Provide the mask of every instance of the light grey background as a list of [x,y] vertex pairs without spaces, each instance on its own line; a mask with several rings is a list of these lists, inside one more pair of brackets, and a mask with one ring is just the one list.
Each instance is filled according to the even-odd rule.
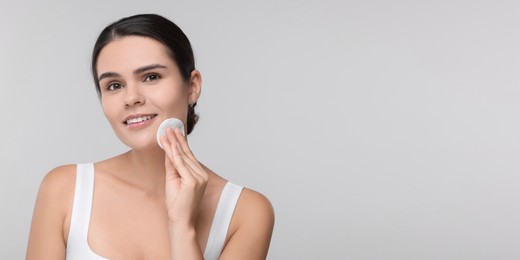
[[96,37],[103,27],[124,16],[149,12],[162,14],[177,23],[192,41],[203,80],[203,92],[198,109],[201,119],[189,141],[198,159],[231,181],[260,191],[270,198],[275,208],[277,218],[269,259],[520,259],[520,253],[520,165],[520,94],[518,69],[520,64],[520,1],[144,1],[133,3],[126,1],[35,1],[31,3],[2,0],[0,15],[0,75],[2,123],[0,129],[0,195],[1,212],[0,259],[23,259],[35,198],[41,178],[51,169],[62,164],[101,160],[125,151],[102,114],[89,71],[90,52]]

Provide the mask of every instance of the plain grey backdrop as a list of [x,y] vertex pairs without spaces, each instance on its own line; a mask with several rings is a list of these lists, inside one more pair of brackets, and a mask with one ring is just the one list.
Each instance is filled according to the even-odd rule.
[[190,38],[203,79],[203,91],[198,108],[201,119],[189,141],[198,159],[228,179],[262,192],[270,199],[276,210],[276,224],[268,259],[520,259],[520,117],[520,73],[520,1],[295,1],[83,1],[2,1],[0,15],[0,75],[2,123],[0,129],[0,198],[1,212],[0,259],[23,259],[35,200],[40,181],[47,172],[58,165],[101,160],[126,151],[112,131],[101,110],[89,71],[90,53],[98,33],[108,24],[120,18],[139,13],[158,13],[176,22]]

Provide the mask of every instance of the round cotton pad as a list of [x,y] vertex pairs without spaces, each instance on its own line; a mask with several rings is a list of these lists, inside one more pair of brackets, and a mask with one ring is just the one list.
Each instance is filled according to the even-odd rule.
[[160,147],[164,149],[161,144],[160,139],[161,136],[165,135],[166,130],[168,127],[172,128],[172,130],[176,128],[179,128],[182,134],[185,135],[184,132],[184,126],[181,120],[180,120],[176,118],[169,118],[162,122],[157,131],[157,141]]

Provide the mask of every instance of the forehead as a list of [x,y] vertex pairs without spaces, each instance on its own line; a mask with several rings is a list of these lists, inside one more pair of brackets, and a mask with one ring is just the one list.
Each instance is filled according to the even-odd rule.
[[152,38],[139,36],[127,36],[113,40],[104,47],[99,54],[96,66],[98,75],[108,71],[115,72],[121,72],[130,71],[140,67],[152,64],[158,64],[169,65],[173,62],[168,54],[167,48],[160,42]]

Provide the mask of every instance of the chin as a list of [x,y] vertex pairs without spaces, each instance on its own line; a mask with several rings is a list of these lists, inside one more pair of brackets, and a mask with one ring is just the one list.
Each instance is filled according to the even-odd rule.
[[137,139],[130,140],[126,140],[120,139],[125,145],[133,150],[144,150],[157,149],[157,148],[161,149],[159,145],[157,143],[155,138],[151,140],[150,138],[146,138],[145,140],[135,140]]

